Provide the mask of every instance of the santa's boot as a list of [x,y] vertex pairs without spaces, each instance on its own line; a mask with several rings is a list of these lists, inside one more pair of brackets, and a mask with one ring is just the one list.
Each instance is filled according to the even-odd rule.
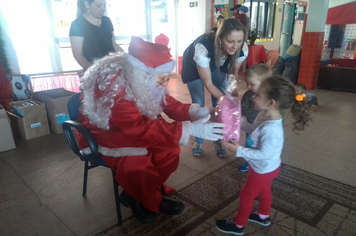
[[183,210],[184,208],[184,204],[181,202],[172,198],[166,196],[162,196],[162,201],[160,206],[159,209],[160,212],[167,215],[176,215],[180,214]]
[[144,207],[142,203],[139,202],[130,195],[125,191],[123,191],[120,195],[120,201],[124,206],[129,207],[132,209],[133,214],[137,220],[138,220],[144,223],[151,223],[155,221],[156,219],[156,213],[148,210]]

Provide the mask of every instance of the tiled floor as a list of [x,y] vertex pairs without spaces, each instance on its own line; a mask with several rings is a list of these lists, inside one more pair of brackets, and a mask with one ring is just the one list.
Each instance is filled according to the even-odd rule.
[[[46,136],[28,141],[20,140],[17,144],[17,149],[0,154],[0,235],[94,235],[114,225],[116,220],[115,204],[110,170],[100,167],[89,171],[88,192],[85,198],[81,197],[83,172],[83,164],[69,149],[63,135],[51,134]],[[320,103],[320,110],[314,113],[313,123],[302,132],[296,134],[292,132],[292,120],[287,112],[285,118],[285,145],[282,157],[284,163],[330,179],[338,181],[356,187],[356,125],[354,121],[356,116],[356,94],[351,93],[320,90],[314,90],[313,93],[317,95]],[[191,142],[187,147],[182,147],[181,160],[177,171],[171,175],[167,183],[178,190],[200,179],[215,170],[232,161],[236,158],[230,152],[225,159],[221,159],[216,156],[210,141],[203,144],[203,155],[195,159],[191,154]],[[170,81],[169,90],[174,97],[183,102],[190,103],[190,98],[186,87],[178,77]],[[127,208],[122,207],[124,218],[131,216],[131,212]],[[246,89],[244,83],[240,83],[241,95]]]

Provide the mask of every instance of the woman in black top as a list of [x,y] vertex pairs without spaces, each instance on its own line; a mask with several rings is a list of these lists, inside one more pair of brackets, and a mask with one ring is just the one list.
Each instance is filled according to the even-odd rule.
[[106,0],[78,0],[77,5],[77,18],[71,23],[70,32],[69,34],[73,55],[79,65],[81,65],[83,69],[87,69],[94,60],[107,55],[111,52],[123,51],[120,46],[116,44],[115,39],[113,26],[110,18],[104,16],[106,9]]

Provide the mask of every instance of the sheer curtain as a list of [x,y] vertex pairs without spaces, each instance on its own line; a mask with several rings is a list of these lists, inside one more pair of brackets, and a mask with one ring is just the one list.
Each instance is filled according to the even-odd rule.
[[66,75],[55,76],[57,75],[49,76],[35,76],[31,77],[32,90],[34,92],[53,89],[58,88],[63,88],[66,90],[74,92],[80,92],[79,76],[76,74],[64,74]]
[[4,43],[4,48],[8,62],[10,68],[13,74],[20,74],[20,70],[19,65],[17,58],[16,51],[13,44],[12,43],[11,38],[9,32],[9,28],[3,12],[6,8],[3,7],[4,3],[2,3],[6,0],[0,0],[0,25],[2,33],[2,35]]
[[5,46],[7,50],[8,58],[10,66],[14,74],[31,74],[51,72],[58,72],[62,70],[60,61],[59,48],[55,41],[52,13],[51,1],[47,0],[0,0],[0,5],[1,21],[4,26],[4,33],[8,36],[4,40]]

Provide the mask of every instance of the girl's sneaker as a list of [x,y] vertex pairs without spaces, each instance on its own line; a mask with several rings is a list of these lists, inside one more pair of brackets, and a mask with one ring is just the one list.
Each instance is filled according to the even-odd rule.
[[244,235],[244,228],[238,228],[234,222],[233,220],[217,220],[216,223],[216,228],[221,232],[236,235]]
[[252,212],[249,217],[248,221],[254,222],[263,226],[269,226],[271,223],[270,217],[267,218],[263,220],[260,218],[257,212]]

